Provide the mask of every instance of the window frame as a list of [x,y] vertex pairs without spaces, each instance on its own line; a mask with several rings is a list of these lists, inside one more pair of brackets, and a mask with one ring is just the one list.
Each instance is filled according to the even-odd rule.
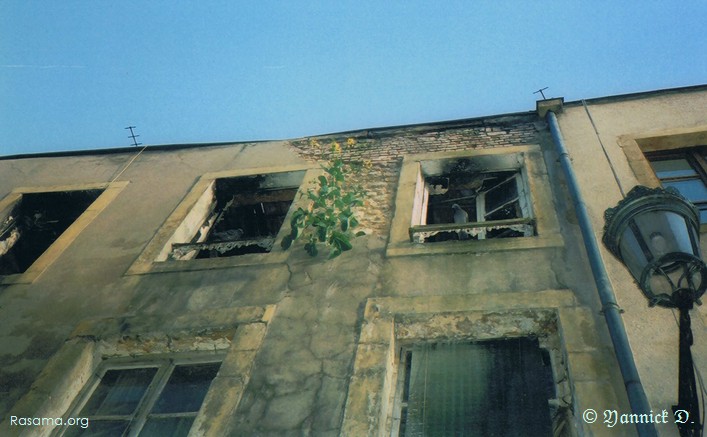
[[[682,127],[657,130],[644,133],[619,135],[617,141],[625,157],[629,167],[638,184],[650,187],[660,187],[661,183],[651,165],[646,155],[656,153],[669,153],[707,144],[707,125],[703,124],[687,128]],[[701,233],[707,232],[707,224],[702,224],[700,228]]]
[[[561,393],[567,393],[571,391],[566,381],[558,381],[557,376],[567,374],[567,369],[562,369],[563,365],[547,343],[553,342],[548,334],[539,336],[535,335],[529,335],[489,338],[481,340],[469,338],[457,339],[450,341],[446,339],[424,339],[424,341],[398,341],[396,360],[395,386],[390,420],[391,422],[390,437],[400,437],[400,427],[403,417],[403,408],[407,408],[406,396],[409,402],[410,391],[409,387],[410,383],[411,360],[414,353],[426,344],[449,344],[453,343],[462,344],[488,344],[496,342],[509,341],[525,339],[537,341],[538,351],[547,357],[550,376],[553,388],[553,397],[549,398],[547,406],[548,417],[553,427],[558,427],[556,422],[564,420],[553,407],[562,405]],[[569,424],[560,424],[559,428]]]
[[[673,182],[693,180],[699,180],[707,190],[707,160],[704,155],[707,155],[707,145],[698,145],[696,146],[648,152],[643,152],[661,186],[666,182]],[[664,178],[659,177],[652,164],[654,162],[670,160],[673,159],[685,159],[697,175],[691,176],[668,177]],[[695,201],[687,199],[697,207],[699,211],[707,211],[707,200],[701,201]],[[707,230],[707,221],[701,223],[701,231]]]
[[[409,229],[410,238],[411,242],[429,244],[434,243],[424,241],[426,237],[441,232],[455,231],[460,232],[464,231],[477,237],[476,241],[487,239],[487,232],[492,229],[509,228],[524,233],[523,237],[533,236],[535,232],[535,223],[533,211],[528,195],[529,191],[527,187],[525,172],[523,166],[519,164],[519,168],[499,170],[495,169],[481,173],[514,172],[501,182],[485,191],[478,193],[474,199],[476,215],[473,220],[465,224],[446,223],[426,224],[426,217],[428,213],[430,195],[428,185],[427,178],[438,176],[433,174],[425,175],[421,165],[416,190],[415,207],[418,211],[413,214],[413,223]],[[513,179],[516,183],[517,197],[498,206],[490,212],[486,212],[486,200],[489,193]],[[511,219],[493,220],[488,220],[486,216],[515,201],[519,203],[523,216]],[[416,218],[420,219],[420,224],[415,224]]]
[[574,416],[579,405],[590,400],[594,402],[616,403],[619,396],[612,387],[606,387],[607,368],[590,363],[602,363],[609,357],[604,350],[596,347],[595,339],[586,337],[586,330],[595,328],[595,315],[590,309],[577,306],[576,296],[570,289],[505,292],[500,300],[498,294],[475,294],[473,300],[466,294],[434,296],[377,297],[366,300],[342,424],[342,435],[390,435],[399,368],[400,350],[410,344],[428,342],[482,341],[511,337],[538,337],[541,348],[549,351],[559,404],[551,404],[557,435],[574,436],[578,430],[601,431],[601,425],[583,423]]
[[[254,196],[251,192],[228,192],[226,198],[230,195],[232,199],[224,204],[219,205],[217,198],[224,196],[217,187],[222,182],[226,184],[233,183],[234,179],[245,179],[250,176],[241,176],[230,178],[217,178],[209,185],[197,203],[204,206],[205,211],[198,213],[196,204],[184,220],[188,222],[193,214],[197,217],[196,221],[192,218],[192,222],[197,223],[197,228],[190,229],[187,234],[181,236],[192,241],[188,242],[173,241],[184,224],[175,232],[175,236],[165,246],[158,257],[158,261],[174,260],[181,261],[190,261],[196,259],[205,259],[198,254],[205,250],[222,252],[249,246],[257,246],[265,249],[264,253],[270,253],[282,227],[287,213],[275,234],[251,236],[246,233],[245,238],[240,238],[233,240],[221,240],[214,237],[219,223],[223,217],[228,216],[228,211],[237,196],[254,198],[249,203],[242,206],[250,206],[260,203],[264,217],[268,218],[263,205],[267,203],[263,199],[266,195],[262,193],[258,196]],[[295,172],[282,172],[261,174],[265,176],[283,174],[292,175],[293,179],[298,179],[297,173],[303,173],[298,184],[293,183],[280,185],[259,191],[281,192],[292,192],[292,197],[289,201],[288,212],[295,201],[305,172],[300,170]],[[217,256],[212,258],[227,258],[233,256],[244,256],[248,253]],[[239,229],[242,236],[244,229]],[[197,222],[201,218],[201,225]]]
[[[158,230],[152,239],[127,271],[125,275],[133,275],[180,271],[188,271],[279,263],[284,262],[288,255],[278,244],[289,230],[287,225],[293,211],[300,205],[302,188],[305,187],[321,173],[321,169],[316,169],[311,165],[296,164],[283,166],[240,169],[206,173],[199,178]],[[257,253],[226,257],[194,259],[184,261],[168,259],[168,253],[179,232],[183,232],[185,224],[194,228],[185,232],[194,236],[203,221],[198,219],[190,223],[185,223],[195,208],[206,207],[211,200],[207,194],[217,179],[234,178],[279,173],[298,172],[305,171],[297,193],[288,211],[283,224],[274,240],[271,251],[266,253]]]
[[[174,355],[161,354],[137,358],[127,357],[110,358],[103,361],[86,384],[69,409],[67,417],[88,417],[90,424],[94,420],[120,420],[124,417],[128,418],[129,424],[127,429],[128,435],[137,435],[141,432],[151,415],[151,411],[165,387],[175,368],[181,365],[192,365],[217,363],[222,364],[226,356],[226,351],[220,351],[215,354],[190,354]],[[91,398],[107,372],[111,370],[120,370],[141,369],[144,368],[157,368],[142,397],[131,415],[87,416],[81,416],[81,411]],[[197,417],[207,396],[203,397],[199,411],[169,414],[172,417]],[[62,436],[74,427],[64,426],[54,429],[52,436]],[[211,389],[212,380],[206,393]]]
[[[494,148],[408,155],[404,157],[396,191],[394,215],[392,221],[389,242],[386,249],[386,256],[400,256],[454,253],[474,253],[501,250],[558,247],[564,244],[554,206],[548,175],[540,145],[531,145],[507,146]],[[533,217],[519,220],[520,224],[534,220],[535,235],[521,238],[505,238],[461,241],[443,241],[430,244],[413,242],[409,231],[420,222],[421,205],[420,200],[424,189],[421,168],[424,162],[430,162],[480,158],[490,162],[497,160],[502,163],[515,158],[519,161],[517,165],[500,164],[488,169],[489,172],[520,169],[527,190],[528,202],[532,205]],[[429,229],[458,229],[456,224],[428,225]]]
[[21,199],[24,194],[48,193],[57,192],[95,190],[102,190],[101,194],[74,220],[42,254],[37,257],[34,261],[24,272],[6,275],[0,275],[0,284],[26,284],[34,282],[71,244],[86,227],[112,202],[129,183],[129,181],[118,181],[120,182],[100,183],[31,187],[18,187],[0,200],[0,212],[6,211],[14,207]]
[[[268,327],[276,312],[276,305],[223,307],[185,313],[165,325],[164,315],[145,315],[86,319],[80,322],[58,350],[48,361],[30,389],[11,409],[0,427],[9,426],[9,416],[30,417],[69,418],[68,413],[105,360],[121,359],[127,361],[160,356],[187,357],[225,356],[216,377],[205,397],[202,407],[194,422],[200,434],[226,435],[233,424],[213,417],[227,417],[237,408],[249,383],[255,364],[255,358],[261,349]],[[37,434],[52,435],[56,427],[52,421],[37,428]],[[148,327],[160,327],[164,328],[156,331]]]

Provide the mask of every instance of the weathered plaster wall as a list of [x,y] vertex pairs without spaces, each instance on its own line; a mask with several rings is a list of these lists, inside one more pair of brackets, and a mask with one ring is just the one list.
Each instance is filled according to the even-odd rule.
[[[350,386],[357,365],[363,358],[359,346],[366,304],[377,298],[414,299],[417,305],[408,311],[410,318],[427,314],[440,302],[464,302],[471,312],[480,301],[485,311],[502,311],[538,299],[533,308],[562,309],[562,322],[558,328],[560,339],[583,337],[562,353],[574,354],[568,365],[577,408],[600,408],[607,404],[627,411],[625,397],[579,240],[574,219],[544,123],[531,113],[459,122],[355,132],[356,146],[344,149],[345,158],[372,161],[371,174],[363,182],[369,194],[360,223],[370,234],[355,241],[355,249],[330,262],[322,255],[311,260],[298,245],[284,255],[278,247],[270,254],[279,262],[229,266],[204,263],[197,269],[158,269],[127,273],[200,177],[207,173],[298,164],[316,168],[316,160],[327,157],[326,149],[311,148],[307,140],[229,145],[143,152],[123,173],[124,166],[135,154],[0,160],[0,197],[19,187],[95,182],[130,181],[125,188],[33,283],[0,286],[0,419],[21,410],[26,415],[45,407],[47,392],[35,381],[58,351],[71,355],[62,347],[84,320],[129,317],[132,333],[154,333],[166,329],[174,318],[184,318],[207,327],[215,311],[234,312],[243,307],[272,308],[262,342],[256,349],[243,346],[239,350],[253,361],[242,381],[234,377],[235,367],[229,366],[230,387],[239,395],[240,403],[227,413],[211,405],[198,420],[219,422],[212,435],[340,435],[347,403],[367,402],[363,389],[384,390],[384,386]],[[516,146],[527,144],[539,145],[548,173],[542,176],[551,189],[553,210],[542,213],[556,215],[564,244],[532,248],[435,255],[385,256],[402,158],[410,154]],[[364,424],[379,424],[376,410],[355,417]],[[379,364],[383,370],[395,359],[395,352],[383,356]],[[61,378],[59,371],[39,380],[45,385]],[[106,338],[120,335],[121,325],[110,325],[114,331],[102,333]],[[588,432],[602,433],[602,427],[587,427]],[[348,135],[335,136],[343,145]],[[580,123],[578,137],[587,135]],[[330,138],[319,137],[319,142],[325,145]],[[562,294],[544,292],[562,289]]]
[[[612,167],[625,193],[640,183],[657,182],[648,166],[631,165],[630,160],[643,160],[642,154],[635,156],[623,147],[633,138],[678,134],[682,132],[707,132],[707,119],[704,112],[707,107],[707,93],[703,89],[689,92],[648,95],[630,99],[607,99],[587,102],[586,110],[582,104],[566,105],[558,119],[594,228],[596,240],[601,241],[605,210],[616,205],[622,197]],[[666,309],[650,308],[625,268],[607,251],[602,252],[619,304],[624,311],[623,317],[640,374],[651,404],[655,411],[668,410],[677,402],[677,361],[678,333],[675,314]],[[704,371],[707,360],[707,333],[704,322],[705,310],[701,307],[693,311],[693,328],[695,339],[694,351],[697,370]],[[665,435],[677,435],[676,427],[659,427]],[[676,146],[689,147],[705,143],[684,143]],[[703,238],[703,255],[706,243]],[[604,157],[604,149],[609,158]]]

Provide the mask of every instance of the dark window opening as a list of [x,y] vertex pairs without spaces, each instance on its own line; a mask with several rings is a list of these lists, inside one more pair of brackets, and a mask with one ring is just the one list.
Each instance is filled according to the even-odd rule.
[[698,208],[701,223],[707,223],[707,159],[707,146],[700,146],[696,147],[659,152],[645,153],[656,175],[664,187],[673,187]]
[[266,253],[270,251],[298,190],[304,171],[278,174],[218,179],[214,182],[210,210],[200,228],[188,243],[173,243],[171,257],[175,259],[195,259],[226,257],[255,253]]
[[476,436],[553,435],[553,417],[549,401],[556,398],[557,392],[549,357],[539,346],[537,339],[519,338],[492,341],[465,343],[434,343],[417,345],[401,353],[401,379],[396,428],[398,436]]
[[423,175],[422,182],[425,188],[420,191],[422,197],[419,201],[421,212],[421,224],[411,227],[411,237],[414,241],[427,243],[454,240],[477,240],[493,238],[512,238],[534,235],[534,226],[531,219],[529,200],[520,170],[491,171],[475,168],[472,160],[462,159],[448,165],[446,170],[438,175]]
[[101,194],[103,190],[82,190],[80,191],[71,191],[22,194],[21,199],[8,211],[1,216],[0,227],[0,275],[24,273]]

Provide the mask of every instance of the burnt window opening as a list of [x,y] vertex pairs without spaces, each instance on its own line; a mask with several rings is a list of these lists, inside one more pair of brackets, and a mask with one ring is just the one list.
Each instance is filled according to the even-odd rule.
[[409,231],[413,241],[427,243],[454,240],[478,240],[494,238],[514,238],[534,235],[534,228],[526,185],[520,168],[495,171],[484,167],[470,159],[462,159],[432,166],[427,173],[423,163],[418,182],[416,205],[418,218]]
[[180,260],[227,257],[256,253],[267,253],[271,251],[275,240],[298,190],[304,172],[282,173],[230,178],[216,179],[207,194],[210,198],[208,208],[199,227],[186,243],[172,242],[170,258]]
[[101,194],[103,190],[79,190],[75,191],[67,191],[36,193],[24,193],[17,202],[0,216],[0,275],[24,273]]
[[465,435],[567,435],[566,416],[557,405],[563,404],[560,400],[551,360],[547,351],[541,348],[537,339],[526,337],[478,342],[427,343],[419,344],[401,350],[391,436]]

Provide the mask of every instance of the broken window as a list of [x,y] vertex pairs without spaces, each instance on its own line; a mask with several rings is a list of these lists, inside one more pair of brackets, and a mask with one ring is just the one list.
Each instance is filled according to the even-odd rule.
[[180,242],[178,238],[171,243],[170,259],[180,260],[225,257],[254,253],[266,253],[270,251],[297,192],[304,175],[303,171],[216,179],[190,214],[186,221],[197,223],[194,232],[188,233],[186,241]]
[[410,229],[411,239],[416,242],[437,242],[451,240],[477,240],[493,238],[504,238],[521,237],[534,235],[534,228],[526,186],[519,163],[507,162],[495,162],[513,159],[500,157],[488,158],[481,157],[473,159],[463,159],[447,161],[422,162],[417,184],[417,192],[413,217],[413,225]]
[[23,193],[18,201],[13,204],[9,209],[0,214],[0,275],[24,273],[97,198],[103,190],[78,190],[76,191],[66,191],[35,193]]
[[402,349],[401,353],[393,421],[392,436],[501,435],[566,435],[560,428],[564,415],[551,405],[558,405],[556,385],[554,381],[551,359],[548,352],[540,348],[538,339],[516,338],[481,342],[449,343],[425,343]]
[[93,435],[156,435],[187,436],[210,386],[220,367],[221,362],[176,363],[172,360],[161,360],[142,364],[131,364],[120,367],[105,366],[100,378],[83,397],[75,409],[74,417],[84,417],[89,419],[90,426],[86,429],[76,426],[65,428],[64,436]]

